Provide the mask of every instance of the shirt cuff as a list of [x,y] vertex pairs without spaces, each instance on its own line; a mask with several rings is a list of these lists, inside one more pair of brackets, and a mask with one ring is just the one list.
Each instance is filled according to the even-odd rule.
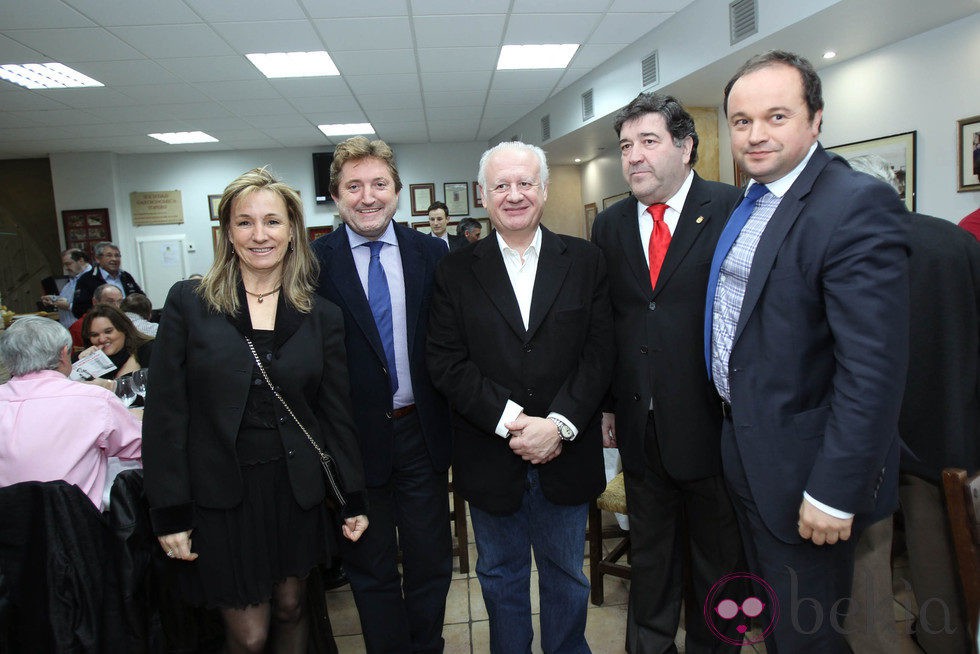
[[854,514],[839,510],[822,503],[816,500],[805,491],[803,493],[804,500],[808,502],[816,508],[836,518],[846,520],[854,517]]
[[506,438],[510,435],[504,424],[514,421],[523,410],[522,406],[517,404],[510,400],[508,400],[500,419],[496,427],[495,432],[499,437]]
[[555,418],[559,420],[565,424],[571,429],[572,433],[572,439],[576,438],[578,434],[578,430],[576,426],[567,418],[563,415],[559,413],[555,412],[550,412],[547,417],[550,418]]

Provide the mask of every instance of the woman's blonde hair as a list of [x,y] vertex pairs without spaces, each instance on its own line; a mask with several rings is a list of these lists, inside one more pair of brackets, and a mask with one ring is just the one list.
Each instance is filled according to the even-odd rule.
[[302,202],[297,192],[263,167],[250,170],[231,182],[224,191],[219,206],[219,231],[214,262],[198,287],[198,292],[208,305],[217,312],[234,315],[239,309],[238,286],[241,280],[241,273],[237,256],[229,238],[232,206],[236,199],[242,199],[257,191],[264,190],[278,194],[285,203],[289,220],[291,239],[283,261],[282,290],[286,302],[301,312],[308,313],[312,309],[315,284],[319,269],[318,264],[310,249],[304,226]]

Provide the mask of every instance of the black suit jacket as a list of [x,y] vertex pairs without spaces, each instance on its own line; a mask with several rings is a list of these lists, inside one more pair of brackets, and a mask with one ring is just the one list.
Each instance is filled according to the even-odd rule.
[[[346,226],[342,227],[316,240],[312,247],[321,264],[318,293],[342,308],[346,329],[345,340],[354,413],[364,460],[367,485],[373,487],[386,484],[392,471],[393,435],[392,398],[386,360],[378,331],[354,263]],[[429,321],[429,307],[433,277],[437,262],[448,253],[445,244],[426,234],[395,224],[405,281],[408,351],[413,392],[423,435],[433,467],[440,472],[449,468],[451,445],[448,407],[444,398],[433,389],[425,357],[425,338]]]
[[529,327],[525,330],[514,291],[508,276],[495,234],[446,257],[437,271],[428,342],[429,362],[435,386],[449,397],[453,410],[454,450],[453,461],[454,483],[463,496],[479,508],[497,514],[511,514],[519,508],[525,488],[527,462],[510,450],[507,440],[493,433],[509,399],[523,406],[526,415],[542,417],[553,411],[566,416],[580,430],[574,442],[564,443],[561,455],[538,468],[543,491],[547,498],[556,504],[579,505],[598,495],[604,487],[598,408],[610,378],[614,356],[605,264],[600,250],[580,239],[557,235],[543,228],[542,241],[531,305]]
[[[80,276],[76,284],[72,305],[72,311],[77,318],[81,318],[92,307],[94,291],[100,286],[108,282],[104,278],[102,269],[95,264],[90,270]],[[124,297],[134,293],[144,293],[140,287],[129,273],[123,270],[119,275],[124,288]]]
[[818,147],[802,172],[786,193],[764,231],[754,255],[730,357],[730,382],[735,439],[752,493],[764,522],[777,537],[788,543],[799,543],[798,511],[804,489],[817,500],[836,509],[854,513],[856,530],[892,513],[897,506],[898,420],[907,369],[909,309],[907,212],[892,187],[850,169],[844,160]]
[[596,216],[591,240],[604,251],[608,267],[618,356],[611,389],[612,409],[616,416],[616,434],[624,468],[641,478],[646,471],[645,434],[649,407],[653,404],[653,414],[662,463],[674,479],[691,480],[722,474],[719,447],[721,415],[717,394],[708,378],[704,362],[703,332],[705,295],[709,267],[717,240],[740,193],[734,186],[704,180],[695,174],[655,287],[651,288],[649,270],[644,254],[647,245],[640,240],[636,198],[632,196],[615,204]]
[[454,235],[451,234],[448,236],[449,240],[449,250],[454,251],[466,246],[469,242],[464,235],[460,234]]
[[938,483],[944,467],[966,468],[970,475],[980,469],[980,245],[970,233],[945,220],[913,213],[910,217],[910,306],[914,308],[910,327],[909,368],[899,425],[900,434],[909,449],[902,452],[901,469]]
[[[237,317],[212,312],[196,292],[197,280],[179,282],[171,288],[155,344],[143,422],[143,451],[144,477],[155,533],[167,534],[191,528],[194,502],[209,508],[229,509],[241,501],[243,490],[236,454],[236,441],[256,364],[243,335],[251,331],[243,287],[238,290],[243,308]],[[263,362],[270,377],[300,421],[337,464],[350,501],[348,515],[365,512],[362,464],[351,413],[341,313],[337,307],[317,297],[312,312],[303,315],[289,306],[279,294],[272,360]],[[319,457],[289,414],[277,401],[275,405],[293,493],[299,505],[307,509],[324,500],[325,489]]]

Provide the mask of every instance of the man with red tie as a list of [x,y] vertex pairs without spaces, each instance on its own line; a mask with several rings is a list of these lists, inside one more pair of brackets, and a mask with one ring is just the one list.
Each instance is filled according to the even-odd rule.
[[[706,627],[700,608],[711,585],[725,574],[744,569],[741,543],[732,507],[723,479],[719,446],[722,414],[704,365],[703,321],[709,262],[724,224],[740,193],[732,186],[704,180],[691,169],[697,161],[698,138],[693,119],[675,98],[658,94],[641,94],[617,114],[614,127],[619,138],[623,175],[633,194],[597,215],[591,238],[606,254],[619,358],[602,423],[604,445],[621,449],[631,533],[632,573],[626,648],[633,653],[672,651],[683,596],[695,600],[686,610],[686,652],[717,651],[722,644]],[[692,592],[684,593],[683,552],[690,546]]]

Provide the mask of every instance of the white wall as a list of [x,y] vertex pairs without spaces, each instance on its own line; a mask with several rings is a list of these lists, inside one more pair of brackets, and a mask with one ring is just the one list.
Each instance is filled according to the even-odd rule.
[[[300,192],[304,202],[307,226],[334,225],[336,205],[315,205],[311,148],[140,155],[120,155],[93,153],[52,155],[50,159],[57,212],[68,209],[109,208],[113,239],[123,250],[123,267],[138,276],[135,253],[137,237],[184,234],[195,249],[187,254],[187,272],[205,273],[213,260],[212,233],[207,196],[222,193],[226,185],[241,173],[254,167],[266,165]],[[395,219],[405,223],[412,217],[408,185],[414,183],[436,183],[436,199],[444,199],[443,182],[472,182],[476,180],[479,158],[486,146],[482,143],[397,144],[394,149],[403,187]],[[132,226],[129,196],[132,191],[156,191],[180,190],[185,223],[177,225]],[[470,215],[478,218],[487,216],[485,209],[473,207],[472,189],[470,185]],[[158,307],[165,298],[150,298]],[[332,146],[325,146],[317,151],[333,150]]]
[[980,192],[960,193],[956,192],[957,120],[980,115],[980,68],[975,64],[980,58],[980,13],[965,18],[821,71],[825,98],[824,127],[821,141],[826,147],[913,130],[917,132],[916,173],[917,211],[956,222],[980,206]]

